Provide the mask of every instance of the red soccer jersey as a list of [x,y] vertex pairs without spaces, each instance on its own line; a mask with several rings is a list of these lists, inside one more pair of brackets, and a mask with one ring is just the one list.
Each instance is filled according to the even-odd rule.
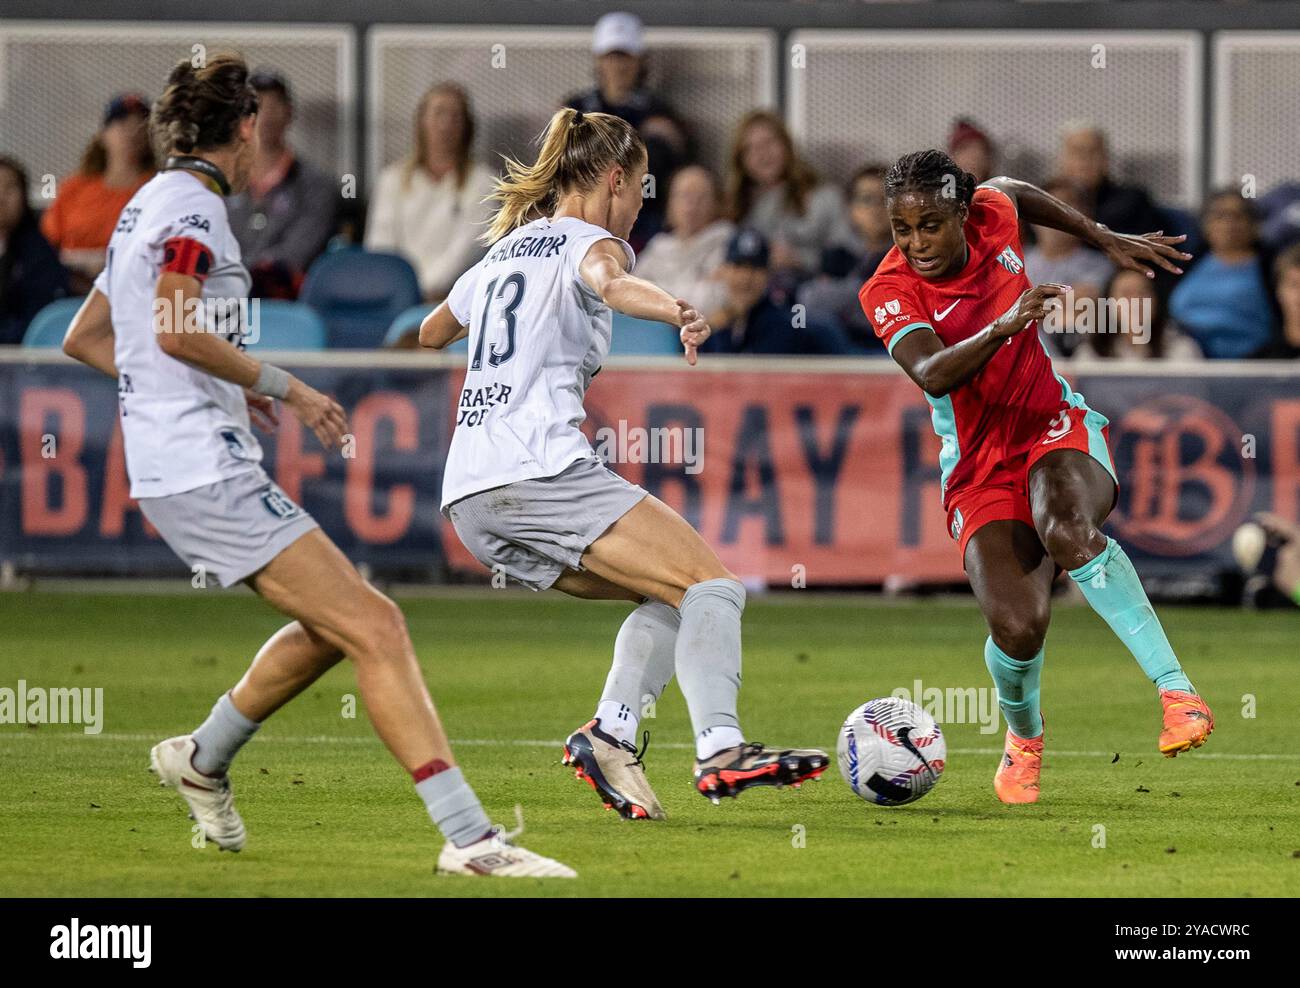
[[[892,248],[859,293],[860,302],[877,335],[890,351],[905,334],[921,328],[932,329],[948,347],[972,336],[1006,312],[1031,285],[1026,275],[1016,207],[1008,197],[993,188],[977,187],[964,229],[969,251],[968,261],[959,273],[930,281],[914,273],[897,247]],[[1034,323],[1010,339],[971,380],[939,399],[929,397],[935,433],[944,441],[940,457],[945,507],[954,490],[987,484],[1011,484],[1028,451],[1071,395],[1068,385],[1057,376]]]

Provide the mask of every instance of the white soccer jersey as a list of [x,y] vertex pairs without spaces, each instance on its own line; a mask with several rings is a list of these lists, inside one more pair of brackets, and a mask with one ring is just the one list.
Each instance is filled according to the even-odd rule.
[[252,282],[229,224],[224,200],[194,174],[179,170],[161,172],[140,188],[121,213],[107,250],[107,265],[94,284],[109,300],[115,337],[114,359],[118,370],[119,409],[132,497],[156,497],[183,492],[257,469],[263,452],[252,434],[243,390],[165,354],[157,342],[154,315],[155,286],[163,270],[190,274],[202,281],[204,312],[196,314],[204,326],[240,346],[244,330],[241,301],[246,300]]
[[612,312],[581,278],[578,267],[592,245],[601,240],[616,240],[626,252],[630,266],[636,262],[631,246],[602,228],[568,216],[554,221],[543,218],[521,227],[497,242],[482,260],[458,279],[447,300],[452,315],[469,329],[470,364],[457,404],[457,420],[444,473],[442,507],[478,492],[522,480],[557,475],[573,463],[597,455],[579,428],[585,417],[583,401],[588,385],[610,350]]

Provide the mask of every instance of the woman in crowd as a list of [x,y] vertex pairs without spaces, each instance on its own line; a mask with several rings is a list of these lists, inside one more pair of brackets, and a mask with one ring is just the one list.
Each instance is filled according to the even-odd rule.
[[31,319],[44,305],[67,292],[67,274],[53,249],[41,235],[36,218],[27,201],[28,179],[24,168],[17,160],[0,154],[0,344],[19,344]]
[[1203,358],[1200,348],[1170,324],[1166,299],[1157,284],[1139,272],[1118,268],[1101,287],[1095,311],[1096,315],[1089,332],[1079,334],[1086,342],[1072,350],[1076,356],[1097,357],[1127,361],[1162,359],[1196,360]]
[[415,267],[423,296],[432,303],[443,299],[460,273],[484,253],[477,241],[490,214],[481,200],[493,189],[493,172],[470,158],[476,124],[466,92],[455,83],[443,82],[430,87],[421,100],[415,116],[413,152],[407,158],[383,169],[373,198],[364,241],[367,250],[400,252]]
[[799,279],[817,271],[825,248],[837,246],[855,248],[858,241],[847,221],[842,193],[835,185],[821,182],[810,166],[800,157],[780,115],[768,110],[754,110],[744,116],[736,130],[730,154],[726,191],[728,217],[738,224],[757,230],[771,243],[771,268]]
[[673,176],[669,190],[667,210],[668,228],[654,237],[638,259],[637,272],[639,276],[659,286],[675,296],[692,299],[702,312],[709,312],[722,303],[727,291],[717,272],[724,260],[727,244],[734,231],[734,225],[720,217],[720,193],[717,178],[704,166],[692,165],[681,169]]
[[41,218],[41,231],[70,271],[72,292],[86,294],[95,276],[104,268],[106,248],[122,209],[156,169],[147,126],[150,112],[148,101],[137,93],[125,93],[114,98],[106,107],[101,128],[84,151],[78,172],[61,179],[54,202]]
[[1213,359],[1248,357],[1273,340],[1274,314],[1267,280],[1269,267],[1258,242],[1258,218],[1253,203],[1232,186],[1213,192],[1204,205],[1202,226],[1207,252],[1179,283],[1170,297],[1170,313],[1183,331],[1198,343],[1206,356]]

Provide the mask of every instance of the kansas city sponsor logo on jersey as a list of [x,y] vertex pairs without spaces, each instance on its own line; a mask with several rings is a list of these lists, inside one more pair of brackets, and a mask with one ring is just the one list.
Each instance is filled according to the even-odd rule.
[[885,302],[883,306],[877,306],[874,311],[874,317],[877,322],[882,325],[892,316],[898,316],[901,312],[901,302],[897,299],[892,299]]
[[1009,244],[1001,252],[997,258],[998,262],[1009,272],[1014,275],[1020,274],[1024,268],[1024,264]]

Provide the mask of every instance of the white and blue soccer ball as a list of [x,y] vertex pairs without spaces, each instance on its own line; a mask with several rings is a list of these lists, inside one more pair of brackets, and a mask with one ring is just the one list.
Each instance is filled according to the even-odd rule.
[[872,699],[853,711],[846,720],[840,732],[837,749],[839,766],[844,779],[857,795],[867,801],[886,806],[898,806],[915,801],[930,791],[942,775],[946,758],[946,743],[939,726],[933,717],[916,704],[898,697]]

